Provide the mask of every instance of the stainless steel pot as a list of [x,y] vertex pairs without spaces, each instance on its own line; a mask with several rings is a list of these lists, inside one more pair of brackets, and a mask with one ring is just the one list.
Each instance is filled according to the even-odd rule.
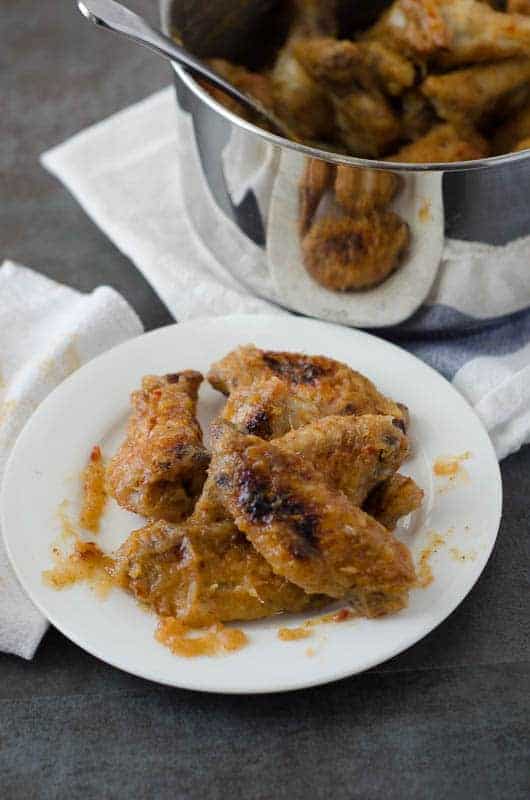
[[[295,219],[300,175],[307,158],[373,170],[394,171],[408,185],[417,202],[411,202],[411,213],[417,214],[422,205],[434,203],[436,218],[437,192],[440,200],[436,232],[433,224],[419,224],[416,217],[412,233],[416,255],[415,274],[425,298],[434,279],[444,237],[500,245],[530,233],[530,150],[467,162],[428,164],[406,164],[349,157],[288,141],[261,129],[235,115],[217,102],[183,69],[174,64],[177,99],[181,108],[190,114],[203,177],[216,210],[233,223],[241,237],[242,247],[249,247],[255,259],[257,272],[262,276],[273,267],[273,290],[269,291],[262,278],[247,281],[256,293],[296,311],[348,324],[379,328],[398,324],[411,317],[420,305],[419,295],[401,304],[397,314],[387,311],[404,287],[392,277],[387,280],[379,304],[366,292],[342,293],[341,301],[352,308],[345,314],[337,313],[333,300],[331,312],[324,301],[322,314],[304,298],[297,303],[297,280],[303,277],[292,265],[300,246],[298,226]],[[205,228],[204,210],[190,204],[189,211],[205,243],[212,248],[212,242]],[[168,32],[172,0],[160,0],[162,27]],[[254,175],[255,185],[246,173],[242,162],[257,151],[260,159],[248,172]],[[216,253],[227,269],[232,269],[223,253]],[[286,278],[294,270],[294,275],[285,287]],[[309,292],[305,282],[300,291]],[[418,181],[423,195],[418,197]]]

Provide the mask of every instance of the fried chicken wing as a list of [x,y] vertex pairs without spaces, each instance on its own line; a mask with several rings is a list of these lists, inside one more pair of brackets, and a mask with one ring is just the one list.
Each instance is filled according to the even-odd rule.
[[434,59],[436,64],[446,68],[481,62],[500,60],[516,56],[530,56],[530,22],[519,15],[497,11],[476,0],[439,0],[439,12],[449,34],[450,42],[447,48],[437,52]]
[[[257,100],[265,108],[274,112],[273,88],[270,78],[266,75],[250,71],[243,66],[237,65],[223,59],[208,59],[209,66],[229,81],[237,88]],[[209,93],[219,102],[234,113],[252,122],[257,122],[257,117],[249,108],[208,82],[205,87]],[[264,124],[260,117],[260,124]]]
[[345,95],[331,94],[335,118],[334,134],[352,155],[377,158],[387,152],[390,147],[400,138],[401,128],[399,119],[389,103],[382,94],[371,93],[363,90],[355,90]]
[[394,212],[377,210],[361,217],[323,217],[314,224],[301,243],[304,265],[311,276],[321,285],[331,290],[344,291],[366,288],[377,285],[390,275],[399,265],[401,257],[409,243],[409,226]]
[[388,530],[393,531],[399,520],[421,506],[424,494],[412,478],[401,475],[397,473],[382,482],[369,493],[362,507],[369,514]]
[[518,152],[524,150],[530,149],[530,137],[527,137],[516,144],[514,148],[513,147],[514,152]]
[[314,216],[316,212],[321,199],[326,191],[332,183],[335,175],[335,167],[328,163],[317,159],[307,158],[305,163],[305,167],[299,185],[299,228],[301,235],[305,234],[311,225]]
[[349,40],[338,40],[331,37],[315,37],[306,39],[299,39],[293,45],[293,53],[300,63],[313,78],[340,92],[348,91],[355,83],[367,91],[382,91],[390,95],[399,95],[414,83],[415,73],[413,64],[401,54],[387,47],[379,41],[354,42]]
[[505,116],[521,107],[530,95],[530,58],[513,58],[498,63],[471,67],[441,75],[429,75],[421,85],[421,90],[429,99],[435,108],[439,116],[457,126],[484,125],[499,116]]
[[331,35],[335,33],[336,27],[334,3],[322,3],[317,0],[294,0],[294,17],[286,43],[279,52],[271,73],[275,108],[279,116],[302,138],[313,140],[325,139],[331,135],[333,127],[333,111],[330,98],[326,92],[302,66],[293,53],[293,47],[297,40],[308,36]]
[[[222,418],[232,423],[236,428],[242,432],[255,435],[265,439],[277,438],[291,430],[291,419],[293,412],[293,404],[289,389],[286,383],[275,377],[258,378],[250,385],[244,385],[230,393],[222,412]],[[297,418],[303,414],[303,408],[299,403]],[[312,419],[309,411],[308,418]]]
[[198,627],[220,621],[224,622],[257,619],[281,612],[298,612],[323,605],[329,598],[311,596],[287,580],[275,574],[268,563],[235,526],[233,521],[217,500],[215,486],[207,480],[199,505],[193,515],[182,525],[172,525],[162,520],[150,523],[140,530],[133,532],[117,552],[115,563],[115,574],[121,586],[131,592],[137,599],[153,608],[158,614],[174,616],[189,626]]
[[450,33],[441,13],[440,0],[396,0],[391,6],[365,34],[366,38],[383,42],[418,59],[423,60],[442,49],[447,49],[451,43]]
[[400,186],[400,179],[398,175],[389,171],[374,170],[342,165],[337,167],[334,185],[335,197],[338,203],[349,213],[353,215],[364,215],[376,209],[381,209],[387,206],[397,193]]
[[403,147],[397,152],[387,158],[388,161],[395,162],[427,163],[434,162],[450,162],[470,160],[484,157],[489,154],[487,142],[476,132],[459,133],[451,124],[439,124],[430,130],[426,135]]
[[403,433],[401,421],[388,416],[366,414],[358,417],[348,416],[328,416],[288,433],[273,442],[281,451],[296,454],[313,467],[332,488],[342,491],[353,505],[361,505],[374,487],[391,477],[401,465],[409,453],[408,437]]
[[206,477],[209,456],[202,443],[202,432],[195,416],[198,389],[203,377],[199,372],[185,371],[163,376],[148,376],[143,378],[141,389],[132,393],[131,400],[133,410],[128,426],[126,439],[108,466],[106,479],[108,491],[124,508],[151,518],[177,522],[190,514]]
[[212,386],[226,395],[244,387],[248,387],[257,380],[276,378],[283,382],[288,389],[292,403],[290,427],[297,428],[321,417],[339,414],[349,415],[374,414],[389,415],[401,421],[406,429],[408,422],[408,412],[406,407],[387,398],[379,392],[371,381],[345,364],[323,356],[309,356],[304,354],[261,350],[250,344],[236,349],[212,366],[207,377]]
[[271,565],[276,574],[281,575],[310,593],[321,593],[337,598],[347,597],[369,616],[406,605],[408,591],[412,586],[416,575],[408,549],[371,517],[348,501],[342,492],[330,489],[328,485],[308,463],[298,456],[284,452],[271,442],[244,435],[225,425],[217,434],[210,473],[237,526]]
[[403,48],[419,60],[429,60],[442,67],[452,67],[481,62],[500,60],[515,56],[530,55],[530,22],[519,15],[500,12],[477,0],[397,0],[366,35],[371,38]]

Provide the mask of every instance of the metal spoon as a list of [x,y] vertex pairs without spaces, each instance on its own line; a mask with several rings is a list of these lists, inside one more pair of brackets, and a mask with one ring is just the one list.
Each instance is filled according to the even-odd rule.
[[295,139],[291,131],[272,113],[256,100],[238,89],[204,63],[161,32],[155,29],[142,17],[114,0],[77,0],[78,8],[85,17],[93,23],[126,36],[137,43],[166,58],[180,64],[241,103],[264,119],[273,128],[273,132],[290,139]]

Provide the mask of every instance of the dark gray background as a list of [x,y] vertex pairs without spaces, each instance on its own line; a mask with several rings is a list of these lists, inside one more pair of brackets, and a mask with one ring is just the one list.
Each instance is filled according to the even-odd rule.
[[[442,626],[414,648],[369,673],[318,689],[266,697],[223,697],[169,689],[123,674],[84,653],[51,629],[31,663],[0,654],[0,797],[5,798],[235,798],[382,798],[475,798],[479,800],[527,797],[530,789],[529,736],[530,701],[528,603],[530,447],[502,462],[506,508],[497,546],[489,565],[471,595]],[[7,81],[8,105],[1,117],[1,170],[8,179],[0,208],[0,253],[80,289],[89,290],[104,282],[115,286],[132,303],[148,329],[171,322],[170,315],[129,261],[99,232],[67,192],[38,166],[38,154],[71,134],[170,82],[169,69],[149,53],[94,29],[81,19],[67,0],[1,0],[0,19],[4,26],[0,70]],[[156,16],[155,1],[128,3]]]

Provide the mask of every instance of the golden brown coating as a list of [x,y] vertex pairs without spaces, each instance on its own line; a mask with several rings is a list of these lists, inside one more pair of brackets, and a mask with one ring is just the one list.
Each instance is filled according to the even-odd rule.
[[178,522],[190,514],[205,480],[209,457],[202,443],[202,432],[195,416],[198,389],[202,379],[201,374],[190,370],[163,376],[147,376],[143,378],[141,389],[132,393],[131,400],[133,412],[129,421],[126,439],[107,467],[107,489],[120,505],[129,510],[150,518]]
[[488,146],[484,139],[475,132],[459,133],[451,124],[438,124],[423,137],[403,147],[397,153],[387,157],[387,161],[396,162],[424,163],[465,161],[484,157],[488,155]]
[[489,61],[494,61],[521,55],[530,55],[530,23],[520,16],[497,11],[478,0],[397,0],[366,35],[405,50],[418,60],[429,60],[444,68]]
[[326,288],[338,291],[358,290],[375,286],[386,278],[399,266],[400,260],[409,243],[409,226],[395,213],[388,211],[374,211],[362,217],[323,217],[314,224],[301,243],[304,265],[311,276],[320,284]]
[[335,197],[338,203],[349,213],[355,215],[363,215],[376,209],[382,209],[390,203],[396,194],[400,186],[400,179],[398,175],[389,171],[374,170],[342,165],[337,167],[334,185]]
[[366,414],[361,416],[331,416],[323,418],[286,434],[273,443],[284,452],[296,454],[313,467],[332,488],[343,492],[353,505],[361,505],[374,487],[392,476],[405,460],[409,452],[408,437],[404,434],[402,421],[388,416]]
[[438,0],[439,12],[449,34],[450,42],[448,47],[437,52],[434,59],[436,64],[446,68],[481,62],[502,60],[513,56],[530,55],[530,21],[516,15],[498,11],[477,0]]
[[423,499],[424,493],[411,478],[398,474],[394,474],[371,491],[363,505],[364,510],[390,531],[394,530],[400,518],[404,517],[421,506]]
[[286,453],[273,444],[254,437],[245,436],[225,425],[217,433],[210,474],[238,527],[270,564],[276,574],[281,575],[310,593],[321,593],[337,598],[348,597],[367,615],[373,614],[374,601],[379,614],[387,597],[392,609],[406,604],[408,592],[415,580],[414,567],[408,549],[371,517],[348,501],[342,492],[330,489],[328,485],[310,465],[297,455]]
[[429,75],[421,85],[421,90],[430,100],[440,117],[458,126],[483,125],[496,118],[498,114],[505,116],[522,105],[530,94],[530,58],[513,58],[494,64],[475,66],[441,75]]
[[442,49],[447,49],[451,43],[451,37],[440,11],[440,0],[396,0],[387,11],[383,13],[374,26],[364,35],[368,38],[378,40],[418,59],[423,60]]
[[376,158],[385,153],[400,138],[401,132],[400,121],[392,107],[383,95],[362,90],[354,90],[345,95],[331,95],[335,116],[335,123],[334,134],[340,143],[344,145],[351,154],[362,157],[371,157]]
[[333,124],[333,113],[330,99],[325,91],[309,74],[302,66],[293,53],[293,46],[298,39],[309,36],[333,35],[336,29],[335,10],[335,3],[322,3],[317,0],[294,0],[292,4],[293,8],[293,18],[286,43],[279,52],[271,72],[275,108],[278,114],[299,137],[311,140],[323,139],[331,135]]
[[221,414],[222,419],[232,423],[241,432],[258,436],[265,439],[277,438],[291,430],[291,419],[293,407],[288,386],[277,377],[258,378],[249,386],[243,385],[230,394]]
[[286,385],[291,404],[291,414],[290,427],[294,429],[321,417],[339,415],[384,414],[403,421],[404,427],[408,426],[408,412],[406,407],[382,395],[370,380],[347,365],[325,356],[311,356],[298,353],[260,350],[251,344],[236,349],[211,366],[207,379],[214,388],[226,394],[251,385],[257,380],[277,378]]
[[493,149],[494,153],[501,154],[509,152],[517,148],[518,143],[530,136],[530,102],[523,107],[516,114],[500,126],[496,131],[493,140]]
[[298,587],[274,573],[268,563],[255,549],[214,500],[210,508],[205,505],[183,524],[177,526],[161,521],[153,522],[132,533],[117,553],[115,571],[119,583],[139,600],[155,610],[158,614],[174,616],[192,627],[208,625],[214,622],[257,619],[281,612],[297,612],[321,606],[326,598],[311,597]]
[[414,83],[415,73],[413,64],[403,56],[378,41],[354,42],[347,40],[338,40],[331,37],[315,37],[306,39],[299,39],[293,45],[293,53],[300,63],[315,80],[322,82],[339,93],[348,91],[354,83],[368,91],[382,91],[391,95],[399,95]]
[[335,167],[328,163],[317,159],[307,158],[302,176],[299,185],[299,229],[301,235],[305,234],[311,225],[313,219],[323,195],[333,182],[335,171]]

